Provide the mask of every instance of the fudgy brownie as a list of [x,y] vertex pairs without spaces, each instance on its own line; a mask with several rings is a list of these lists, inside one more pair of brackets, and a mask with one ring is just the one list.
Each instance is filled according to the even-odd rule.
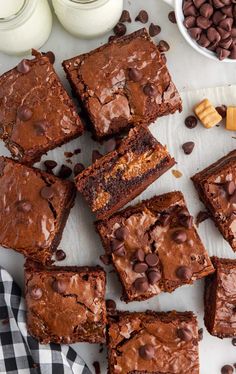
[[4,140],[5,144],[10,151],[13,157],[18,159],[23,163],[32,164],[40,159],[43,154],[50,150],[67,142],[72,139],[81,135],[83,131],[83,126],[72,101],[61,84],[57,75],[47,56],[36,53],[36,57],[31,60],[23,60],[13,69],[0,76],[0,137]]
[[135,206],[131,206],[107,219],[96,223],[96,227],[106,252],[113,264],[118,274],[123,287],[123,297],[124,301],[143,300],[158,294],[163,291],[171,292],[181,285],[188,284],[213,272],[213,266],[193,224],[193,219],[187,209],[182,192],[172,192],[160,196],[156,196]]
[[234,251],[236,251],[236,149],[227,155],[192,177],[195,186],[202,201],[205,205],[218,228],[224,237],[229,243]]
[[76,190],[73,182],[67,181],[63,181],[52,175],[41,171],[35,168],[28,167],[8,158],[0,157],[0,244],[4,247],[11,248],[30,258],[43,263],[50,262],[53,253],[56,249],[60,241],[62,233],[64,227],[70,210],[74,201]]
[[58,267],[54,266],[46,267],[28,260],[25,267],[25,293],[27,309],[27,326],[30,333],[33,336],[43,344],[54,343],[63,343],[68,344],[78,342],[105,343],[106,312],[105,299],[106,275],[102,267]]
[[199,374],[198,334],[198,327],[196,318],[192,312],[179,312],[157,313],[149,311],[145,313],[138,313],[118,312],[116,316],[109,317],[108,326],[108,374],[115,374],[184,374],[188,373],[195,374]]
[[205,293],[204,297],[205,313],[204,319],[206,327],[211,335],[217,336],[220,338],[236,336],[236,264],[236,260],[216,258],[218,257],[212,257],[211,259],[215,268],[215,273],[207,277],[205,281]]
[[166,148],[159,143],[152,135],[149,130],[143,127],[131,129],[129,134],[120,144],[117,149],[107,154],[98,160],[92,165],[81,173],[76,178],[76,186],[86,200],[98,219],[104,219],[123,206],[143,191],[149,185],[167,170],[174,165],[175,161],[169,154]]
[[142,124],[147,125],[154,121],[158,117],[182,110],[181,99],[171,78],[162,55],[144,28],[129,35],[114,40],[91,52],[70,59],[63,62],[63,66],[71,86],[76,95],[83,105],[91,123],[92,130],[96,138],[101,139],[118,133],[125,129]]

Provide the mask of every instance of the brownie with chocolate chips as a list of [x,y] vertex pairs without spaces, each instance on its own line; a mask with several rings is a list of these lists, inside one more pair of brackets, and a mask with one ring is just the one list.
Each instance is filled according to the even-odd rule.
[[31,168],[5,157],[0,157],[0,245],[4,247],[13,249],[21,253],[25,256],[43,263],[51,262],[53,253],[56,250],[61,238],[63,230],[71,208],[74,202],[76,190],[73,182],[67,181],[63,181],[51,174],[47,173],[35,168]]
[[181,99],[168,71],[162,55],[158,48],[151,40],[146,30],[142,29],[127,36],[116,38],[103,46],[88,53],[70,59],[63,62],[63,66],[71,86],[76,95],[83,105],[86,114],[89,119],[92,131],[97,139],[106,138],[134,126],[147,125],[155,121],[157,117],[170,114],[182,110]]
[[236,282],[236,260],[213,257],[211,259],[215,269],[215,273],[205,278],[205,289],[204,300],[205,314],[204,318],[205,324],[210,334],[222,338],[236,336],[236,290],[235,286]]
[[214,220],[215,224],[223,236],[229,243],[234,251],[236,251],[236,149],[192,177],[193,182],[198,192],[200,198],[210,213],[210,217]]
[[73,102],[63,87],[48,57],[37,52],[35,58],[30,60],[23,60],[13,69],[0,76],[0,137],[4,140],[6,146],[11,152],[12,156],[23,163],[31,165],[40,160],[41,156],[51,150],[81,135],[84,129]]
[[154,138],[149,130],[143,127],[137,127],[130,130],[127,137],[123,139],[117,148],[96,160],[91,166],[77,175],[75,179],[77,188],[83,196],[98,219],[102,219],[106,218],[120,208],[139,194],[173,165],[175,161],[169,154],[165,146],[163,146]]
[[27,327],[30,334],[42,344],[54,343],[67,344],[78,342],[101,343],[105,343],[106,312],[105,299],[106,275],[103,269],[99,266],[93,267],[63,267],[49,266],[45,267],[32,261],[27,261],[25,267],[25,293],[27,312]]
[[195,374],[199,374],[198,332],[197,321],[195,315],[191,312],[177,312],[157,313],[149,311],[144,313],[132,312],[117,312],[117,314],[108,318],[108,374],[126,373],[133,374],[150,374],[173,373],[184,374],[188,373]]
[[106,252],[114,266],[123,287],[123,299],[127,302],[137,300],[141,301],[163,292],[171,292],[180,286],[191,283],[213,272],[213,266],[193,224],[193,219],[188,210],[181,192],[172,192],[160,196],[156,196],[135,206],[131,206],[105,220],[96,222],[96,227]]

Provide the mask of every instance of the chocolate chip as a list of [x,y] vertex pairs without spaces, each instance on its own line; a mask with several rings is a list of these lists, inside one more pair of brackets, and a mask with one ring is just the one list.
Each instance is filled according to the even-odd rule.
[[151,23],[149,27],[149,33],[151,37],[153,37],[157,35],[161,32],[161,27],[158,25],[154,25],[156,24]]
[[177,334],[178,338],[184,341],[188,342],[192,340],[193,336],[192,337],[192,332],[187,328],[181,328],[177,330]]
[[230,37],[231,37],[231,32],[229,32],[219,27],[217,27],[217,31],[218,31],[220,35],[222,40],[221,39],[220,44],[222,44],[224,40]]
[[139,262],[139,263],[134,264],[133,269],[134,272],[139,273],[145,273],[147,271],[148,267],[148,265],[147,264],[143,262]]
[[196,8],[200,8],[205,2],[207,0],[193,0],[193,2]]
[[54,195],[54,189],[50,186],[45,186],[41,189],[40,194],[43,199],[50,200]]
[[39,120],[34,123],[34,127],[37,135],[41,136],[45,134],[47,129],[49,126],[49,125],[48,121],[44,120]]
[[203,340],[203,331],[204,333],[203,328],[200,328],[198,331],[198,340],[201,341]]
[[122,226],[123,227],[120,227],[116,230],[114,234],[117,240],[118,239],[119,241],[123,241],[126,238],[129,233],[128,229],[126,227]]
[[101,254],[100,259],[104,265],[110,265],[111,261],[110,256],[106,255],[102,255]]
[[116,147],[116,140],[113,138],[112,138],[108,140],[105,145],[106,153],[114,151]]
[[226,15],[224,14],[220,11],[215,11],[217,12],[214,12],[212,19],[214,24],[217,25],[224,19],[226,18]]
[[147,277],[150,284],[153,285],[157,283],[161,278],[161,274],[159,270],[151,269],[147,272]]
[[142,346],[139,349],[139,353],[140,357],[144,359],[145,360],[150,360],[154,357],[155,353],[154,347],[153,346],[149,344],[146,344]]
[[233,374],[234,370],[234,368],[230,365],[224,365],[221,369],[221,373],[224,374]]
[[145,257],[145,254],[143,250],[142,249],[138,249],[135,253],[134,255],[134,259],[136,259],[138,261],[143,262]]
[[157,92],[157,91],[156,87],[152,84],[149,83],[147,84],[143,87],[143,91],[146,96],[150,96],[151,97],[156,96]]
[[162,40],[158,43],[158,47],[157,45],[159,51],[162,52],[167,52],[170,48],[169,44],[165,41],[163,40]]
[[153,267],[157,266],[157,265],[159,262],[159,257],[154,253],[150,253],[146,255],[145,258],[145,262],[146,262],[148,266]]
[[129,68],[128,71],[128,75],[129,79],[135,82],[137,82],[141,80],[143,76],[141,71],[135,68]]
[[164,227],[165,227],[170,223],[171,219],[171,215],[168,213],[161,213],[160,217],[158,219],[158,224],[159,224]]
[[229,32],[230,31],[231,31],[233,24],[233,18],[230,18],[228,17],[219,22],[219,27]]
[[30,71],[31,67],[28,60],[24,59],[17,65],[17,67],[16,68],[18,72],[23,73],[21,74],[26,74]]
[[224,184],[224,188],[228,195],[231,195],[229,196],[233,195],[236,189],[236,185],[235,185],[234,181],[230,181]]
[[199,11],[201,15],[207,18],[209,18],[213,15],[214,11],[214,9],[212,5],[208,3],[204,3],[200,8]]
[[176,18],[175,12],[174,11],[170,11],[172,12],[169,12],[168,17],[169,21],[174,24],[176,24],[177,23]]
[[185,215],[180,213],[178,219],[179,217],[179,223],[184,227],[189,229],[193,227],[193,218],[192,216],[188,214],[189,215]]
[[52,170],[57,166],[57,162],[53,160],[47,160],[43,162],[45,163],[44,164],[47,170],[51,171]]
[[182,148],[185,154],[187,155],[191,154],[194,148],[195,144],[194,142],[190,141],[185,143],[182,146]]
[[232,59],[236,59],[236,46],[234,46],[231,51],[229,58]]
[[217,56],[220,61],[224,60],[224,59],[229,57],[230,53],[231,52],[226,49],[218,47],[216,50],[216,52]]
[[70,177],[72,173],[72,172],[71,168],[66,165],[62,164],[59,171],[58,176],[58,177],[62,179],[66,179]]
[[192,38],[197,41],[199,40],[202,32],[201,28],[197,27],[192,27],[194,28],[190,28],[189,27],[188,32],[191,37]]
[[233,6],[231,5],[227,5],[229,6],[225,6],[221,8],[221,12],[228,16],[229,17],[233,17]]
[[17,116],[20,120],[25,121],[27,121],[32,117],[33,113],[31,109],[24,105],[20,106],[17,110]]
[[197,215],[196,220],[196,224],[198,225],[202,222],[208,219],[209,217],[209,213],[206,211],[200,211]]
[[124,243],[123,241],[120,241],[116,239],[112,239],[111,244],[111,248],[114,254],[120,257],[121,257],[125,256],[126,252],[125,250]]
[[30,289],[30,296],[35,300],[39,300],[42,296],[43,294],[42,289],[36,286],[35,286],[31,288]]
[[182,280],[187,281],[191,280],[192,276],[192,272],[190,268],[185,266],[181,266],[176,270],[176,274],[178,278]]
[[85,168],[83,164],[81,163],[76,163],[74,167],[74,176],[76,176],[82,172]]
[[183,12],[186,17],[189,16],[196,16],[198,15],[198,11],[197,9],[192,2],[193,1],[187,1],[183,3]]
[[126,22],[131,23],[132,20],[131,19],[130,14],[128,10],[123,10],[123,11],[120,18],[119,22]]
[[198,41],[197,42],[199,45],[205,48],[207,48],[210,44],[210,42],[205,34],[202,33]]
[[183,23],[184,25],[187,29],[192,28],[196,26],[196,17],[192,16],[187,16],[189,17],[186,17]]
[[212,21],[207,18],[203,16],[199,16],[198,18],[197,16],[196,23],[197,27],[199,27],[204,30],[208,29],[211,26],[212,22]]
[[93,364],[95,370],[95,374],[101,374],[100,363],[98,361],[94,361]]
[[66,257],[66,253],[62,250],[60,249],[55,252],[56,260],[59,261],[63,261]]
[[134,282],[133,285],[135,289],[139,292],[146,292],[149,287],[149,285],[148,281],[146,277],[139,277],[141,278],[137,278]]
[[60,294],[64,293],[66,289],[66,283],[64,281],[57,279],[59,280],[54,280],[52,283],[52,287],[54,291]]
[[97,150],[93,150],[92,153],[92,163],[93,163],[97,160],[101,158],[103,155]]
[[111,35],[110,37],[109,35],[108,42],[110,43],[117,39],[117,36],[113,35]]
[[112,311],[116,310],[116,303],[115,301],[111,299],[107,299],[106,302],[106,306],[107,310]]
[[236,338],[233,338],[232,341],[232,345],[235,346],[236,346]]
[[124,35],[125,35],[127,30],[126,25],[122,24],[124,23],[119,22],[114,28],[113,31],[116,36],[120,37]]
[[54,64],[55,60],[55,54],[51,51],[47,51],[49,52],[43,52],[42,54],[48,58],[51,64]]
[[149,17],[147,12],[145,10],[141,10],[135,19],[135,21],[138,21],[144,24],[148,22]]
[[185,124],[187,128],[192,129],[196,127],[198,122],[196,117],[192,115],[188,116],[185,120]]
[[221,118],[225,118],[226,117],[227,107],[225,105],[221,105],[221,106],[216,107],[217,112],[223,117]]
[[172,233],[172,238],[177,244],[181,244],[185,242],[187,239],[187,235],[185,231],[181,230],[177,230]]
[[22,201],[18,201],[17,206],[17,210],[21,212],[26,213],[30,212],[32,208],[32,206],[30,202],[26,200],[20,200]]

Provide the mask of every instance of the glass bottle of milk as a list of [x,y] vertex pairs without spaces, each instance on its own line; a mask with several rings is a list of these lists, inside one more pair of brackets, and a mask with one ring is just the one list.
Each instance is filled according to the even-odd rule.
[[113,28],[119,20],[123,9],[123,0],[52,0],[55,12],[60,22],[68,32],[78,37],[85,38],[93,38],[104,34]]
[[47,40],[51,32],[52,26],[52,14],[47,0],[0,0],[0,51],[9,54],[13,54],[20,55],[29,52],[32,48],[37,49],[41,47]]

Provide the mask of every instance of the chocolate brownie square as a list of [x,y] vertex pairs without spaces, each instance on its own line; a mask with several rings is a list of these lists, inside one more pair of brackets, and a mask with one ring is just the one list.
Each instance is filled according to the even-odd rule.
[[131,206],[103,221],[97,221],[96,227],[102,241],[106,254],[115,268],[123,287],[123,298],[126,302],[146,299],[163,292],[172,292],[178,287],[204,277],[214,270],[208,255],[201,241],[193,224],[193,219],[188,210],[182,192],[172,192],[160,196],[156,196],[137,205]]
[[159,143],[152,135],[149,130],[143,127],[131,129],[129,134],[120,144],[118,148],[99,159],[92,165],[81,173],[76,178],[76,185],[79,191],[88,203],[91,209],[96,215],[97,219],[103,219],[107,217],[123,206],[139,194],[166,171],[175,163],[174,159],[170,156],[166,148]]
[[0,245],[7,248],[11,248],[30,258],[43,263],[50,262],[53,254],[59,244],[66,221],[75,198],[76,189],[73,182],[67,181],[63,181],[53,175],[43,172],[38,169],[28,167],[8,158],[0,157]]
[[106,316],[105,297],[106,275],[103,269],[99,266],[93,267],[58,267],[54,266],[46,267],[28,260],[25,267],[25,294],[27,310],[27,326],[30,334],[38,340],[41,344],[56,343],[70,344],[76,342],[105,343],[105,338]]
[[177,312],[157,313],[149,311],[145,313],[140,313],[118,312],[116,316],[110,317],[108,323],[108,374],[116,374],[120,373],[125,374],[191,374],[199,374],[198,332],[198,327],[195,315],[191,312]]
[[90,121],[92,130],[96,138],[100,139],[111,136],[131,127],[141,125],[148,125],[158,117],[182,110],[181,100],[178,92],[172,81],[164,60],[156,45],[152,42],[145,28],[128,35],[114,40],[91,52],[70,59],[63,62],[63,66],[71,86],[75,94],[82,103]]
[[35,58],[31,60],[23,60],[13,69],[0,76],[0,136],[11,153],[13,157],[26,164],[32,164],[40,160],[41,156],[50,150],[55,148],[81,135],[83,131],[83,126],[72,101],[61,84],[57,75],[47,56],[46,57],[37,52]]
[[204,298],[205,314],[204,318],[206,326],[210,334],[222,338],[236,336],[236,264],[236,260],[224,259],[213,257],[211,259],[215,269],[215,273],[207,277],[205,281],[205,293]]
[[236,151],[234,150],[227,155],[198,173],[192,177],[192,179],[197,190],[200,198],[208,210],[218,229],[219,229],[223,236],[229,243],[234,251],[236,251]]

